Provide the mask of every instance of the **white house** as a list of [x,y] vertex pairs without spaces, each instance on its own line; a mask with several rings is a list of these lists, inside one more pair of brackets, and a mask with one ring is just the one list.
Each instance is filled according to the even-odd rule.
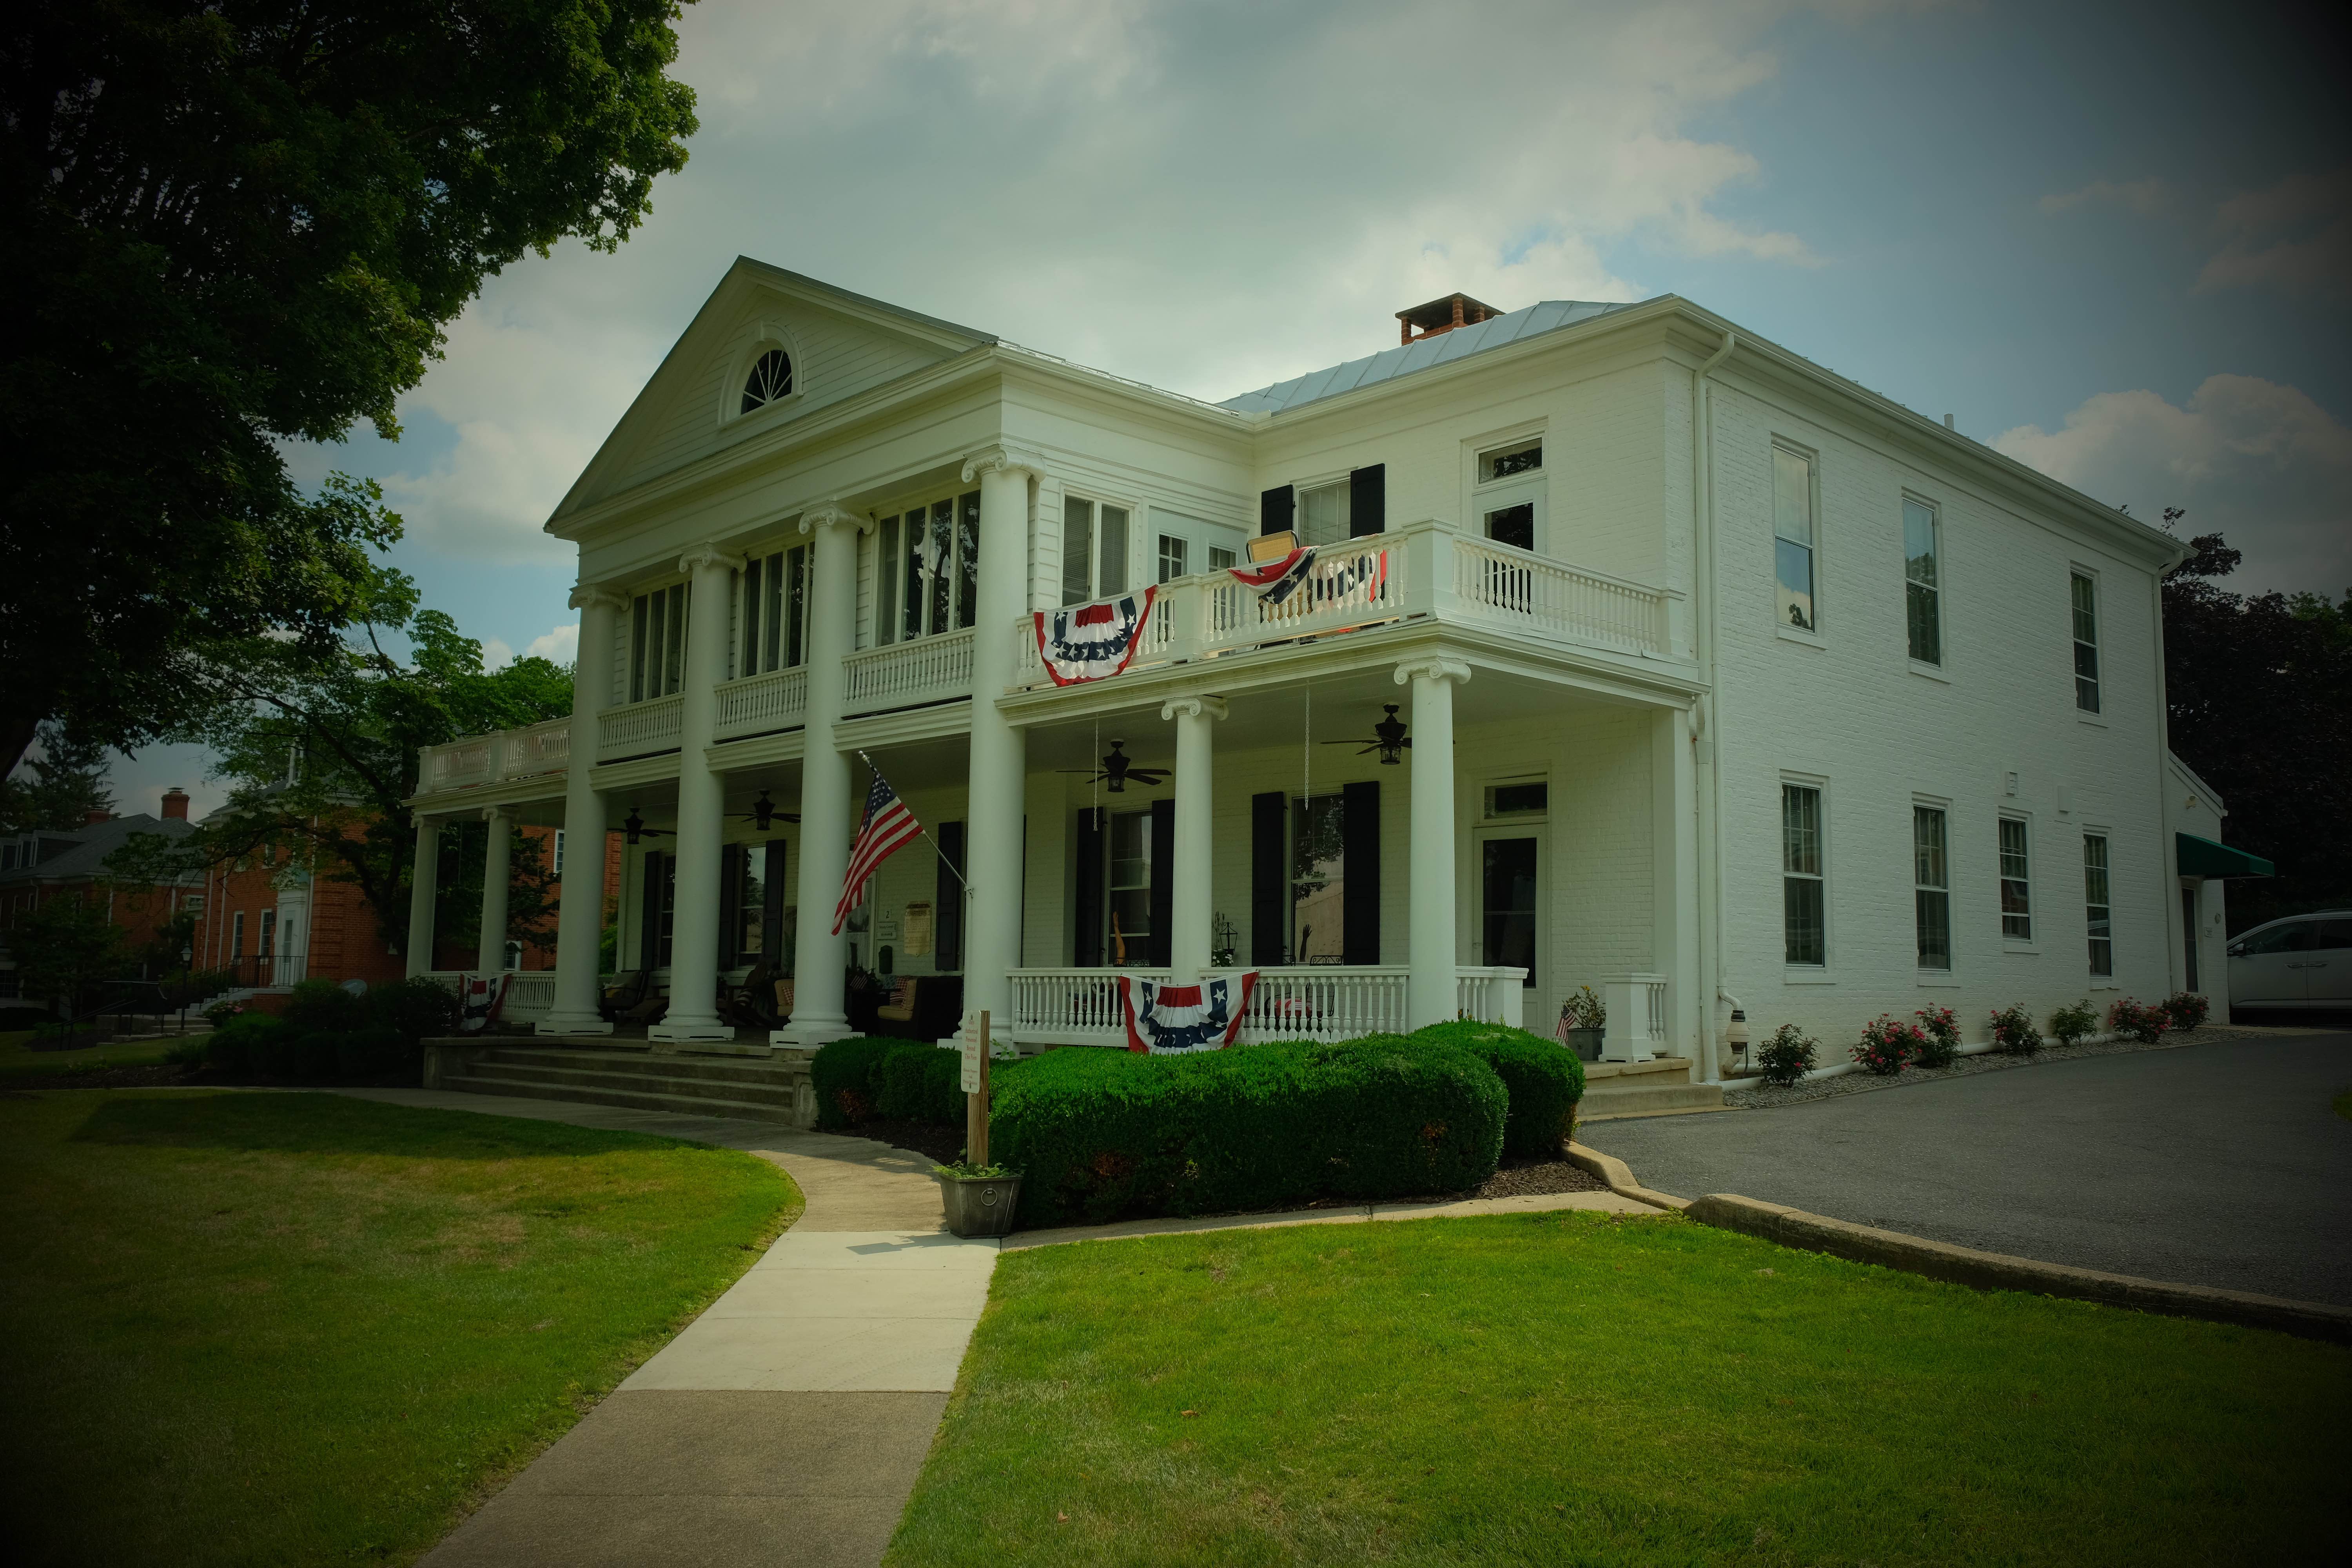
[[[1549,1027],[1577,986],[1609,987],[1614,1033],[1714,1077],[1733,1007],[1759,1037],[1795,1021],[1836,1052],[1873,1016],[1949,1005],[1976,1039],[1993,1007],[2164,994],[2182,983],[2193,921],[2204,981],[2218,984],[2218,883],[2180,879],[2168,796],[2188,793],[2166,751],[2158,579],[2184,552],[2171,538],[1671,295],[1633,305],[1549,301],[1505,313],[1459,296],[1402,313],[1403,343],[1210,405],[748,260],[739,258],[546,526],[580,548],[578,707],[572,719],[431,750],[419,790],[418,919],[429,919],[435,819],[483,810],[593,835],[636,821],[617,897],[621,967],[663,971],[671,1000],[656,1042],[727,1047],[714,987],[767,953],[797,975],[786,1045],[842,1036],[845,966],[962,976],[962,1002],[1027,1043],[1113,1042],[1108,973],[1259,969],[1255,1032],[1351,1034],[1474,1013]],[[1059,686],[1041,665],[1032,613],[1155,590],[1133,664],[1110,678]],[[849,931],[830,926],[871,763],[898,788],[969,883],[919,843],[886,864]],[[595,1035],[601,900],[566,889],[552,984],[516,1000],[547,1034]],[[1254,535],[1287,530],[1318,547],[1325,590],[1270,606],[1231,574]],[[1410,745],[1375,743],[1391,705]]]

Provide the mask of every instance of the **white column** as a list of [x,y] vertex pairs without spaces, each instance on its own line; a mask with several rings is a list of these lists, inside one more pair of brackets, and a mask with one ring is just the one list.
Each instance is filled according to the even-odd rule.
[[707,544],[681,558],[680,569],[690,574],[688,620],[682,691],[676,839],[677,866],[668,1010],[662,1022],[648,1030],[648,1039],[669,1044],[734,1041],[734,1026],[720,1020],[717,1012],[720,861],[723,819],[723,784],[707,757],[714,735],[717,684],[723,678],[729,637],[730,574],[742,561]]
[[845,700],[843,661],[853,649],[856,615],[856,539],[867,520],[836,504],[810,508],[801,518],[800,531],[814,534],[799,847],[798,910],[793,1010],[786,1026],[772,1034],[772,1042],[814,1048],[848,1034],[844,994],[847,938],[830,930],[846,869],[851,838],[853,764],[838,749],[834,736]]
[[1668,975],[1665,1050],[1689,1058],[1693,1082],[1713,1081],[1717,1076],[1716,1033],[1706,1026],[1711,1012],[1701,1005],[1698,942],[1698,879],[1696,872],[1697,795],[1690,715],[1687,710],[1663,708],[1652,711],[1652,774],[1653,922],[1651,970]]
[[1456,919],[1454,686],[1470,679],[1470,668],[1455,659],[1430,658],[1399,666],[1394,679],[1412,688],[1410,910],[1408,919],[1408,1026],[1415,1028],[1451,1019],[1456,1015]]
[[583,584],[575,589],[570,603],[582,613],[574,674],[574,708],[569,734],[564,821],[567,852],[559,911],[554,1006],[536,1026],[541,1034],[604,1035],[614,1031],[599,1012],[607,813],[604,798],[592,784],[597,757],[601,712],[612,697],[613,648],[624,600],[617,593]]
[[998,444],[970,457],[961,468],[966,483],[978,477],[981,487],[980,547],[970,730],[963,1006],[968,1013],[986,1009],[1000,1020],[1012,1017],[1009,971],[1019,966],[1026,732],[1011,726],[997,704],[1013,674],[1013,627],[1029,607],[1027,584],[1029,482],[1043,460],[1018,448]]
[[479,973],[493,973],[504,971],[511,868],[511,820],[503,808],[491,805],[481,812],[486,826],[485,864],[477,968]]
[[1213,722],[1228,714],[1225,702],[1214,697],[1195,694],[1165,701],[1160,715],[1176,722],[1176,747],[1171,957],[1172,984],[1192,984],[1210,967],[1213,912]]
[[412,893],[406,957],[406,974],[413,978],[431,971],[437,881],[439,822],[419,813],[415,819],[415,837],[412,879]]

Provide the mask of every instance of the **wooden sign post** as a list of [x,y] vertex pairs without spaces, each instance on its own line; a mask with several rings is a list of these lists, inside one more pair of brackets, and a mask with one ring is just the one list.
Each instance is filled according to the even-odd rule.
[[966,1161],[975,1167],[988,1164],[989,1104],[989,1061],[991,1051],[991,1015],[985,1009],[979,1014],[976,1038],[969,1029],[961,1044],[962,1058],[962,1087],[967,1095],[967,1140]]

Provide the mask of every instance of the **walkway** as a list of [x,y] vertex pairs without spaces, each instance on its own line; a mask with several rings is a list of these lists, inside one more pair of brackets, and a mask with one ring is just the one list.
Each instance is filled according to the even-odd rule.
[[1601,1123],[1580,1134],[1589,1145],[1624,1160],[1645,1185],[1685,1197],[1728,1192],[1845,1220],[1995,1252],[2147,1278],[2352,1306],[2352,1123],[2331,1110],[2331,1098],[2352,1086],[2352,1036],[2299,1034],[2056,1062],[1764,1110]]

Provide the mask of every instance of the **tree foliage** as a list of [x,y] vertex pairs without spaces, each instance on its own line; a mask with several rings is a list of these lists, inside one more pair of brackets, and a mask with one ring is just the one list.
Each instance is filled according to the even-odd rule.
[[47,900],[21,920],[9,933],[10,945],[17,962],[20,983],[25,994],[55,1001],[68,1016],[77,1016],[85,1004],[92,1003],[100,982],[114,975],[123,965],[125,954],[123,933],[111,922],[103,899],[89,899],[70,889]]
[[664,73],[675,59],[677,0],[441,0],[430,5],[340,0],[19,0],[0,24],[0,249],[16,302],[0,375],[6,471],[0,496],[0,773],[13,768],[43,719],[66,718],[87,739],[129,748],[172,729],[192,669],[264,633],[327,660],[368,594],[368,550],[398,535],[373,486],[340,478],[305,496],[288,474],[279,442],[339,440],[359,418],[396,437],[395,402],[438,354],[444,330],[490,274],[570,235],[609,251],[646,216],[653,177],[683,166],[693,94]]
[[59,724],[48,723],[39,729],[39,752],[0,783],[0,837],[37,830],[64,831],[85,826],[93,813],[111,813],[114,801],[108,785],[106,747],[71,738]]

